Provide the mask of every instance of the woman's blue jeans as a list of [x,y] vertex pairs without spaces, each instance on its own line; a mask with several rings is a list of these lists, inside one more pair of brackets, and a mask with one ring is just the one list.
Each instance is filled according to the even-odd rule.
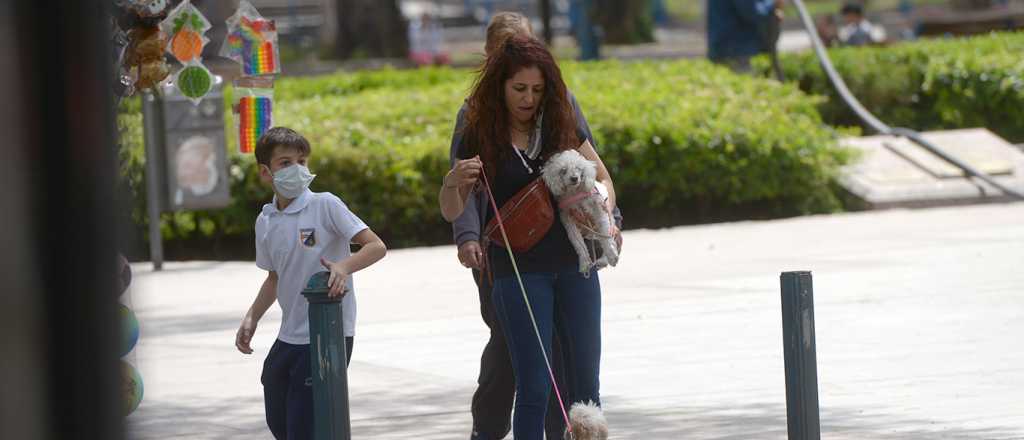
[[[559,272],[523,273],[522,278],[545,351],[550,357],[552,330],[557,324],[563,345],[563,354],[573,382],[569,385],[576,401],[600,403],[599,390],[599,370],[601,346],[601,298],[599,278],[596,270],[587,277],[573,269]],[[514,275],[494,279],[493,298],[496,312],[505,332],[516,379],[516,395],[513,422],[514,437],[518,440],[543,440],[545,414],[551,386],[549,374],[517,280]],[[566,402],[566,410],[572,402]]]

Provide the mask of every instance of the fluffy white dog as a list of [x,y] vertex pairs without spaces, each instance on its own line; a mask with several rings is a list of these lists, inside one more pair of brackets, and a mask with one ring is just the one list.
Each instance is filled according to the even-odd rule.
[[[611,217],[605,206],[605,198],[597,188],[596,175],[596,164],[588,160],[576,150],[566,150],[551,157],[543,167],[542,174],[545,183],[557,200],[560,208],[560,219],[565,227],[569,239],[579,257],[579,270],[583,273],[589,273],[590,269],[595,267],[599,269],[608,265],[615,266],[618,261],[618,249],[611,233]],[[601,247],[603,254],[595,263],[592,259],[584,238],[593,240]]]
[[597,405],[592,402],[587,403],[577,403],[573,405],[569,413],[570,424],[572,429],[572,434],[567,429],[563,437],[565,440],[608,440],[608,426],[607,421],[601,409]]

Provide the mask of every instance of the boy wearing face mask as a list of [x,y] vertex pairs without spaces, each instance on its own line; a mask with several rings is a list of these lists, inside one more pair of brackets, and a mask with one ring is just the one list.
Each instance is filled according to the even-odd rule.
[[[275,299],[283,312],[278,335],[265,360],[261,379],[264,389],[266,421],[276,439],[312,439],[313,423],[313,405],[309,342],[308,303],[301,293],[311,275],[325,269],[331,272],[328,283],[331,297],[342,296],[343,328],[349,361],[352,353],[356,307],[351,274],[375,263],[386,255],[386,247],[379,237],[336,196],[330,193],[314,193],[307,188],[314,177],[306,166],[311,149],[307,140],[295,131],[284,127],[274,127],[261,136],[255,150],[261,181],[272,186],[275,195],[271,203],[264,205],[255,225],[257,266],[269,272],[252,305],[245,315],[236,336],[236,348],[245,355],[253,352],[250,343],[258,322]],[[357,252],[350,253],[351,243],[361,246]]]

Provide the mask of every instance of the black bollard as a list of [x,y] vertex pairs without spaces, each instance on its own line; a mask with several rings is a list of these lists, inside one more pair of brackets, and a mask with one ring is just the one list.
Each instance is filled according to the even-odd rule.
[[810,271],[782,272],[781,279],[782,313],[784,346],[788,435],[789,440],[820,440],[820,431],[816,361],[816,345],[814,323],[812,278]]
[[345,339],[343,335],[343,328],[341,298],[328,298],[328,289],[329,272],[318,272],[311,277],[302,293],[309,303],[310,349],[313,384],[315,440],[351,440],[347,378],[347,361]]

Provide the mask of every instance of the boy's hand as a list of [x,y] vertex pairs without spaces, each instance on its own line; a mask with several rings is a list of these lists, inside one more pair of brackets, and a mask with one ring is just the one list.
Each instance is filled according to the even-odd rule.
[[330,276],[328,282],[329,291],[328,294],[329,297],[340,297],[348,292],[347,281],[349,274],[346,269],[342,266],[340,262],[333,263],[322,257],[321,262],[324,267],[330,271]]
[[236,340],[235,344],[237,349],[244,354],[252,354],[253,352],[250,343],[256,328],[256,322],[247,316],[243,320],[236,335]]

